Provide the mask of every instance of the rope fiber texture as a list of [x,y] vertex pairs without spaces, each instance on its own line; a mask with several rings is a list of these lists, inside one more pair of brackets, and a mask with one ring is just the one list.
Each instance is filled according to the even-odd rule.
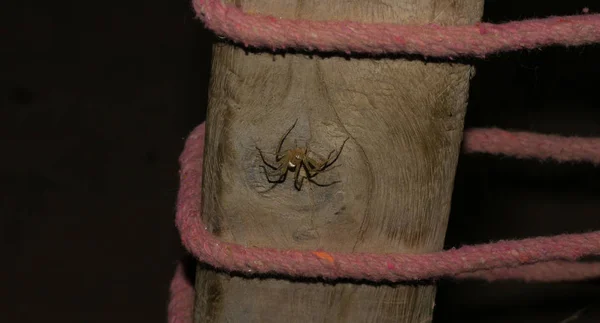
[[[177,207],[176,224],[181,233],[184,246],[201,261],[215,267],[242,274],[273,273],[302,277],[307,277],[365,279],[371,281],[388,281],[392,282],[429,279],[445,276],[455,276],[461,274],[475,275],[476,271],[513,267],[521,265],[552,261],[571,261],[588,255],[600,255],[600,231],[582,234],[569,234],[512,241],[504,241],[426,254],[325,253],[321,251],[307,251],[249,247],[220,240],[209,232],[202,224],[200,216],[201,208],[202,167],[205,127],[203,122],[190,136],[180,160],[181,166],[181,184]],[[478,146],[476,137],[465,141]],[[592,263],[593,268],[600,265]],[[483,274],[489,277],[490,272]]]
[[[201,221],[202,166],[205,134],[204,122],[189,135],[180,159],[180,187],[177,204],[176,225],[180,232],[183,244],[198,260],[226,272],[249,275],[274,273],[287,276],[316,277],[327,279],[346,278],[362,280],[393,282],[441,278],[498,280],[509,279],[544,282],[578,280],[600,277],[600,262],[574,262],[586,256],[600,255],[600,231],[578,234],[567,234],[550,237],[541,237],[470,246],[427,254],[332,253],[320,251],[283,250],[272,248],[254,248],[222,241],[208,231]],[[270,16],[248,14],[235,7],[225,5],[219,0],[193,0],[194,8],[206,27],[219,35],[248,46],[274,49],[298,49],[353,53],[416,53],[428,56],[450,57],[463,55],[482,56],[495,52],[535,48],[552,45],[582,45],[600,42],[600,15],[582,15],[529,20],[498,25],[483,23],[467,26],[439,26],[431,24],[418,26],[387,24],[366,24],[348,21],[313,21],[280,19]],[[600,164],[600,138],[570,138],[521,132],[511,132],[499,129],[471,129],[465,131],[464,148],[466,152],[482,152],[507,155],[519,158],[550,158],[560,162],[579,161]],[[171,284],[168,312],[169,323],[189,323],[193,322],[194,289],[184,271],[183,264],[179,264]]]
[[214,31],[218,35],[244,45],[275,50],[300,49],[311,51],[374,54],[396,53],[417,54],[434,57],[473,56],[481,56],[497,52],[524,49],[532,49],[544,46],[557,45],[575,46],[600,42],[600,14],[592,14],[534,19],[500,24],[482,23],[460,26],[440,26],[435,24],[417,25],[406,25],[383,23],[361,23],[350,21],[316,21],[293,19],[284,19],[267,15],[247,14],[235,6],[223,4],[221,0],[193,0],[194,9],[207,28]]
[[[571,281],[600,277],[600,262],[571,262],[586,256],[600,255],[600,231],[581,234],[568,234],[469,246],[433,253],[423,254],[330,253],[322,251],[285,250],[272,248],[257,248],[221,241],[207,230],[201,220],[201,202],[202,170],[205,134],[205,124],[201,123],[189,136],[180,159],[181,169],[176,221],[184,245],[199,261],[229,272],[245,275],[276,273],[292,276],[332,279],[345,278],[362,280],[395,282],[442,278],[497,280],[507,279],[544,282]],[[491,145],[489,153],[510,155],[523,158],[545,157],[544,151],[564,151],[565,155],[547,155],[557,161],[589,161],[600,164],[600,138],[566,138],[557,136],[503,131],[496,129],[473,129],[465,132],[464,150],[468,152],[486,152],[485,145]],[[171,284],[171,300],[169,304],[169,322],[191,322],[189,316],[193,307],[194,289],[185,276],[181,263]],[[542,153],[534,154],[542,142]],[[502,135],[496,137],[499,130]]]

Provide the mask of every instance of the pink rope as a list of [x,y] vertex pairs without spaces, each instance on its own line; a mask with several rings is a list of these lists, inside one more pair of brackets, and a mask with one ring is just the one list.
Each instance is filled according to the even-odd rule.
[[484,152],[492,154],[503,154],[520,158],[552,159],[560,162],[579,161],[590,162],[596,164],[600,164],[600,138],[565,137],[554,135],[545,135],[526,132],[511,132],[495,128],[489,129],[470,129],[465,131],[464,142],[464,146],[465,152]]
[[[544,282],[554,282],[558,280],[563,281],[572,281],[600,277],[600,266],[592,264],[566,263],[564,262],[551,262],[545,264],[525,265],[518,268],[502,268],[474,274],[462,274],[457,276],[457,278],[465,279],[470,278],[481,278],[491,281],[499,279],[515,279],[527,281]],[[184,274],[182,264],[178,264],[176,273],[171,283],[171,297],[168,310],[168,323],[193,323],[193,313],[195,292],[193,284]]]
[[[232,272],[247,274],[262,273],[276,273],[294,276],[309,277],[365,279],[372,281],[398,281],[427,279],[505,267],[513,267],[526,264],[559,260],[575,260],[584,256],[600,254],[600,232],[542,237],[517,241],[503,241],[486,245],[466,246],[458,249],[426,254],[325,253],[320,251],[283,250],[272,248],[255,248],[221,241],[210,233],[203,225],[200,218],[202,177],[202,164],[204,141],[204,123],[190,135],[181,158],[181,185],[179,193],[176,223],[180,231],[184,246],[202,262]],[[473,144],[473,139],[469,139],[464,142]]]
[[185,274],[183,263],[178,263],[175,273],[170,286],[170,300],[168,306],[168,323],[192,323],[193,321],[192,316],[194,304],[194,288],[192,282],[189,281]]
[[519,267],[505,268],[498,268],[480,272],[460,274],[455,277],[459,279],[480,279],[488,281],[507,280],[518,280],[528,282],[537,282],[580,281],[600,277],[600,263],[584,263],[576,262],[554,261],[556,262],[538,263],[530,265],[523,265]]
[[[281,250],[273,248],[253,248],[222,241],[207,231],[201,221],[202,166],[205,129],[203,123],[190,134],[180,159],[181,169],[176,221],[184,246],[200,261],[226,271],[247,274],[277,273],[286,275],[307,277],[367,279],[373,281],[396,281],[451,277],[459,279],[472,278],[489,280],[504,279],[516,279],[528,281],[554,281],[587,279],[600,276],[600,263],[586,263],[572,262],[586,256],[600,254],[600,231],[581,234],[567,234],[551,237],[542,237],[469,246],[428,254],[331,253],[322,251]],[[220,0],[194,0],[195,9],[208,28],[243,45],[276,49],[298,48],[311,50],[368,53],[418,53],[430,56],[482,55],[502,51],[534,48],[556,44],[569,45],[580,45],[600,42],[600,15],[589,15],[546,18],[497,25],[485,23],[468,26],[454,26],[442,27],[432,24],[420,26],[385,24],[366,24],[344,21],[312,21],[280,19],[272,16],[249,15],[234,7],[223,5]],[[509,155],[521,158],[552,158],[558,161],[586,161],[600,164],[600,140],[596,138],[584,139],[505,131],[497,129],[474,129],[466,132],[464,144],[466,152],[484,152]],[[192,323],[194,290],[180,263],[172,281],[169,308],[169,322]]]
[[403,25],[384,23],[361,23],[349,21],[315,21],[292,19],[283,19],[267,15],[248,14],[232,5],[225,5],[219,0],[192,0],[197,14],[207,27],[217,34],[247,46],[284,50],[291,48],[329,52],[335,51],[376,54],[389,53],[406,53],[440,57],[465,55],[482,56],[489,53],[521,49],[530,49],[557,44],[574,46],[600,42],[600,14],[593,14],[536,19],[500,24],[481,23],[464,26],[441,26],[433,24],[421,25]]
[[[563,281],[588,279],[600,276],[600,262],[584,263],[570,262],[585,256],[600,255],[600,231],[581,234],[567,234],[550,237],[542,237],[463,247],[456,249],[426,254],[331,253],[322,251],[283,250],[272,248],[257,248],[221,241],[205,229],[200,217],[201,209],[202,168],[205,134],[204,122],[190,134],[180,159],[181,167],[176,224],[181,234],[183,244],[198,260],[223,270],[243,274],[258,274],[276,273],[294,276],[309,277],[366,279],[372,281],[389,281],[394,282],[411,280],[432,279],[450,276],[458,279],[475,278],[491,281],[501,279],[515,279],[529,281]],[[550,145],[561,152],[560,144],[565,144],[562,149],[569,152],[556,160],[586,160],[598,163],[600,140],[593,141],[595,145],[590,145],[587,139],[565,138],[535,134],[503,132],[499,139],[492,141],[493,152],[516,156],[539,157],[530,153],[523,154],[519,149],[515,149],[514,138],[519,138],[518,143],[522,151],[531,152],[542,142],[555,140],[558,144]],[[192,322],[187,319],[193,305],[193,288],[184,276],[180,264],[171,285],[172,298],[169,306],[170,322]],[[465,151],[485,151],[484,144],[497,133],[498,129],[476,129],[465,132]]]
[[[474,278],[482,278],[489,281],[493,281],[499,279],[514,279],[523,280],[529,282],[533,281],[538,282],[573,281],[600,277],[600,266],[592,264],[560,262],[551,262],[545,264],[525,265],[518,268],[501,268],[479,273],[458,275],[457,278],[463,279]],[[182,264],[179,264],[171,284],[171,297],[168,312],[169,323],[193,323],[193,302],[195,295],[195,291],[192,283],[183,273],[183,269]]]

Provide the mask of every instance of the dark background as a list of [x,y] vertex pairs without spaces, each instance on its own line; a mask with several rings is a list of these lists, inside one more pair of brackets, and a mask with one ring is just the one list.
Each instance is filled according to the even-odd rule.
[[[165,322],[168,287],[176,262],[184,254],[173,222],[178,181],[178,158],[185,136],[204,119],[212,37],[194,17],[188,0],[74,1],[7,1],[0,6],[0,215],[2,266],[0,322]],[[600,229],[600,171],[596,166],[584,164],[557,164],[551,161],[521,161],[499,156],[463,155],[460,160],[446,247],[497,240]],[[488,126],[567,135],[600,136],[600,45],[565,48],[555,47],[497,55],[475,61],[477,76],[473,79],[466,127]],[[600,322],[600,282],[596,281],[567,284],[544,284],[441,282],[434,322]],[[599,1],[486,1],[484,21],[501,22],[553,15],[578,14],[586,6],[594,13],[600,12]],[[570,321],[565,319],[579,311],[579,318]]]

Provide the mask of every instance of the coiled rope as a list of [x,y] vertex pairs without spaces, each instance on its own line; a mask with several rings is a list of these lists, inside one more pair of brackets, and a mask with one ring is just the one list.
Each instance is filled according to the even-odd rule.
[[[583,257],[600,254],[600,231],[525,239],[470,246],[427,254],[331,253],[324,251],[283,250],[272,248],[255,248],[222,241],[208,231],[201,221],[202,160],[206,125],[201,124],[189,135],[180,159],[181,169],[176,221],[184,246],[200,261],[225,271],[241,274],[270,274],[331,279],[340,278],[393,282],[448,277],[492,280],[501,279],[516,279],[528,281],[554,281],[587,279],[600,276],[600,263],[573,262]],[[580,45],[600,42],[600,15],[586,15],[530,20],[497,25],[482,23],[470,26],[456,26],[442,27],[434,25],[414,26],[387,24],[366,24],[353,22],[288,20],[269,16],[247,14],[237,8],[222,4],[220,0],[195,0],[194,7],[205,25],[219,35],[245,45],[273,49],[299,49],[356,53],[418,53],[430,56],[456,56],[460,55],[481,56],[495,52],[555,45]],[[472,129],[465,131],[464,146],[466,152],[483,152],[508,155],[520,158],[551,158],[558,161],[579,161],[600,164],[600,138],[561,137],[523,132],[510,132],[499,129]],[[168,310],[169,322],[191,323],[194,291],[180,263],[171,284],[171,297]]]

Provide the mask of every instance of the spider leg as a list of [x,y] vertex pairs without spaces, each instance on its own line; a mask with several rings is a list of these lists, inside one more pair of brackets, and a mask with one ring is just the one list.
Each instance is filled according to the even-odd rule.
[[323,184],[316,181],[310,177],[306,177],[307,180],[312,183],[316,185],[321,187],[325,187],[333,185],[341,182],[340,180],[334,181],[330,183],[326,184]]
[[278,168],[274,166],[267,162],[262,152],[262,150],[257,147],[256,148],[259,152],[261,158],[263,162],[264,163],[269,167],[274,170],[278,169]]
[[287,130],[285,134],[282,138],[279,143],[278,148],[275,155],[279,155],[284,142],[287,137],[294,127],[296,126],[298,119],[296,119],[296,120],[292,126]]
[[[267,167],[265,167],[261,165],[260,167],[263,169],[265,176],[266,177],[268,182],[278,184],[284,182],[286,178],[287,173],[287,169],[283,169],[286,171],[283,171],[279,170],[279,174],[275,172],[274,173],[276,174],[269,174],[266,168]],[[273,180],[268,176],[273,176],[274,175],[279,175],[279,177],[277,180]]]
[[324,173],[334,169],[338,167],[343,166],[339,164],[338,165],[332,166],[325,169],[319,170],[315,170],[315,174],[310,176],[310,177],[314,177],[316,174],[320,173]]
[[300,176],[294,181],[294,185],[297,190],[300,191],[302,187],[303,183],[305,177],[301,176]]
[[300,170],[304,167],[305,167],[303,162],[301,162],[300,165],[297,166],[296,169],[294,173],[294,187],[299,191],[300,191],[303,183],[304,177],[300,176]]
[[303,167],[305,167],[306,175],[307,173],[306,179],[310,182],[318,186],[325,187],[341,182],[340,180],[334,181],[330,183],[326,184],[323,184],[316,181],[312,178],[314,177],[320,173],[322,173],[333,169],[341,165],[336,165],[325,170],[319,170],[315,168],[312,171],[308,169],[313,165],[310,166],[303,163]]
[[267,177],[267,178],[270,184],[271,183],[273,184],[267,189],[259,192],[261,193],[265,193],[270,191],[278,185],[285,181],[286,175],[285,173],[284,175],[280,175],[282,176],[277,180],[276,181],[272,181]]
[[320,170],[324,170],[330,166],[337,161],[343,149],[345,144],[350,138],[351,137],[347,137],[342,144],[336,156],[332,159],[331,158],[333,151],[330,153],[327,161],[320,169]]
[[331,151],[328,155],[326,160],[328,161],[331,160],[331,156],[335,153],[335,149]]
[[311,178],[317,175],[317,174],[326,172],[336,168],[340,166],[339,164],[331,167],[325,168],[322,166],[318,166],[318,163],[311,158],[307,157],[304,166],[307,173],[307,177]]
[[[277,181],[276,181],[274,182],[273,182],[271,186],[267,189],[262,191],[259,192],[261,193],[265,193],[270,191],[274,188],[281,183],[281,182]],[[284,177],[284,179],[283,178],[282,182],[284,181],[285,181],[285,174],[281,176]]]

